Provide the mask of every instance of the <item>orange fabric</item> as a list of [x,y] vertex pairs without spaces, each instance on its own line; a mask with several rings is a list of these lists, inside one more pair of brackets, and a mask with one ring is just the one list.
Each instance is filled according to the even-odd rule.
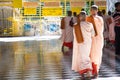
[[64,42],[63,45],[64,46],[71,48],[73,48],[73,42]]
[[89,71],[90,71],[92,70],[88,68],[88,69],[81,70],[80,69],[79,74],[83,74]]
[[97,70],[97,65],[93,63],[92,64],[92,69],[93,67],[92,74],[95,75],[98,73]]
[[62,18],[61,23],[61,27],[59,28],[64,29],[65,29],[65,23],[64,18]]
[[107,20],[109,25],[110,24],[112,23],[112,20],[110,16]]
[[74,26],[75,33],[76,37],[78,43],[82,43],[84,40],[83,39],[82,30],[81,32],[80,24],[78,24]]
[[93,16],[90,16],[86,18],[87,21],[93,24],[93,25],[95,32],[95,36],[99,35],[98,34],[96,27]]

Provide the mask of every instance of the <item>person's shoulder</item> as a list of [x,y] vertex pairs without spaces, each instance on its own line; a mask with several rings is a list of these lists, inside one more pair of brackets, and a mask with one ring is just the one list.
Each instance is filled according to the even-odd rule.
[[91,16],[87,16],[86,19],[87,21],[91,22],[92,18]]
[[65,21],[69,18],[66,16],[62,18],[64,19],[63,20]]
[[87,16],[86,18],[91,18],[91,16]]
[[66,19],[64,18],[68,18],[68,16],[64,16],[63,18]]
[[91,23],[87,21],[86,20],[86,24],[91,25],[93,24]]
[[85,24],[86,22],[86,26],[90,27],[94,25],[90,22],[86,21]]
[[61,20],[65,19],[67,17],[62,17]]
[[89,30],[93,28],[93,24],[89,22],[85,21],[84,24],[83,28]]
[[103,20],[103,17],[97,15],[96,17],[101,20]]
[[96,15],[98,16],[95,17],[103,19],[102,18],[104,17],[100,16]]
[[65,17],[62,17],[61,20],[61,22],[65,21]]

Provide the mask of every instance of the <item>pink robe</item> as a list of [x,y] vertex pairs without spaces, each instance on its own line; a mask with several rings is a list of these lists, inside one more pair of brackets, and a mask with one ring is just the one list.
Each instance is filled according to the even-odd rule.
[[73,41],[73,27],[70,26],[69,23],[71,19],[71,17],[67,16],[69,17],[65,17],[64,20],[65,24],[64,22],[65,26],[65,29],[62,29],[62,34],[60,39],[62,40],[64,46],[65,43],[65,46],[70,47],[72,47],[72,45],[71,45]]
[[115,24],[113,19],[110,15],[112,22],[113,23],[109,24],[109,39],[110,41],[114,41],[115,39],[115,33],[114,28]]
[[107,18],[108,20],[108,15],[104,15],[103,17],[104,23],[104,33],[103,31],[104,39],[108,40],[107,39],[109,38],[109,26],[108,22]]
[[87,70],[92,70],[92,66],[90,57],[90,53],[92,41],[92,36],[94,36],[94,32],[93,25],[92,24],[88,22],[82,21],[80,24],[81,28],[80,26],[81,29],[84,41],[83,43],[78,43],[76,39],[75,32],[76,31],[72,31],[74,32],[74,39],[73,50],[72,65],[72,70],[74,70],[76,72],[80,72],[81,74],[85,72]]
[[105,26],[104,36],[105,40],[107,37],[110,41],[114,41],[115,39],[115,35],[114,28],[115,24],[113,18],[111,16],[107,15],[106,15],[103,17],[104,21],[104,28]]
[[95,15],[97,16],[94,16],[94,21],[96,25],[96,29],[98,34],[97,36],[93,37],[92,43],[91,54],[90,52],[91,61],[93,64],[93,74],[97,74],[99,70],[101,63],[102,59],[102,55],[103,51],[102,53],[104,42],[103,33],[104,27],[103,18],[99,16]]

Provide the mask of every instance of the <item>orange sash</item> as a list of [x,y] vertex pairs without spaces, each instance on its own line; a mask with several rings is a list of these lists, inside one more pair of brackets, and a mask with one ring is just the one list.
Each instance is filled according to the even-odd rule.
[[64,18],[62,18],[61,23],[61,27],[59,28],[64,29],[65,29],[65,23]]
[[74,27],[76,39],[78,43],[82,43],[84,41],[81,29],[80,24],[79,22],[76,26],[75,24]]
[[91,23],[92,23],[94,28],[95,34],[96,37],[98,34],[95,23],[93,16],[89,16],[89,18],[88,16],[86,20]]

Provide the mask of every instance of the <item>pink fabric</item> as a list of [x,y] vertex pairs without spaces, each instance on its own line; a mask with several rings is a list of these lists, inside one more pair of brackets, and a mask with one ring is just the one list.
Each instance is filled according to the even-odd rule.
[[109,39],[110,41],[114,41],[115,39],[115,33],[114,29],[115,25],[113,18],[111,16],[112,22],[109,26]]
[[64,42],[68,43],[73,41],[73,27],[70,26],[69,23],[71,19],[71,17],[66,17],[64,18],[65,22],[65,29],[62,29],[62,34],[60,39],[61,39],[64,44]]
[[103,15],[104,23],[104,29],[105,27],[104,32],[104,37],[105,39],[109,39],[111,42],[111,40],[115,40],[115,35],[114,28],[115,24],[113,18],[110,16],[109,15],[105,15],[104,17]]
[[103,17],[104,23],[104,30],[103,35],[104,33],[104,39],[108,39],[109,37],[109,27],[108,20],[106,20],[110,17],[108,15],[104,15]]
[[84,42],[82,43],[77,43],[76,37],[74,32],[74,39],[73,50],[72,65],[72,70],[76,71],[74,72],[78,72],[82,73],[87,70],[90,69],[88,70],[92,70],[92,66],[90,57],[90,53],[92,41],[92,36],[94,36],[94,29],[92,24],[88,22],[81,22],[80,24],[81,28],[80,26],[83,36]]
[[103,35],[104,25],[102,17],[98,16],[95,16],[94,19],[96,26],[98,34],[97,36],[93,37],[92,43],[91,54],[90,52],[91,61],[95,64],[97,65],[97,70],[98,72],[101,64],[102,58],[102,51],[104,42]]

